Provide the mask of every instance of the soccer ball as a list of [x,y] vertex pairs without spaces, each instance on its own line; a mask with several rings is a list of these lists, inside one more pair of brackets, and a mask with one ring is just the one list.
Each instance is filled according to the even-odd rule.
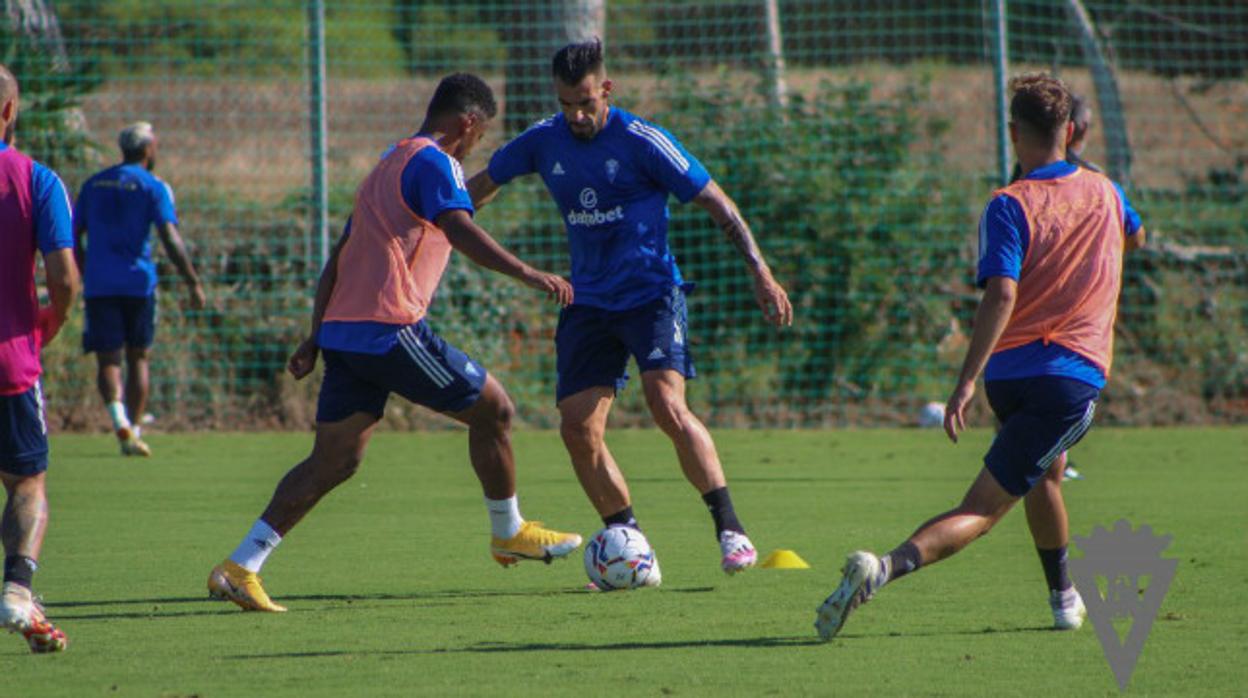
[[918,426],[922,428],[932,428],[942,426],[945,415],[945,405],[937,402],[928,402],[920,411],[918,418]]
[[655,568],[655,557],[649,542],[639,530],[626,526],[617,525],[606,527],[594,535],[586,546],[584,556],[585,568],[590,581],[602,591],[621,590],[644,586]]

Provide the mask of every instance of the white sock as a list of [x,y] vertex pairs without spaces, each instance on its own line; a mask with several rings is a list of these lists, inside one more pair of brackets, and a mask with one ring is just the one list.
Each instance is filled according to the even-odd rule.
[[486,497],[485,501],[491,524],[493,537],[505,540],[512,538],[518,533],[524,521],[520,514],[517,497],[513,495],[505,499],[497,500]]
[[235,551],[231,554],[229,559],[251,572],[258,573],[269,555],[281,541],[282,537],[262,519],[258,519]]
[[141,434],[141,427],[137,424],[133,424],[130,428],[131,433],[135,439],[140,438]]
[[118,400],[107,403],[106,407],[115,431],[123,429],[131,429],[131,425],[127,417],[125,408],[123,403]]

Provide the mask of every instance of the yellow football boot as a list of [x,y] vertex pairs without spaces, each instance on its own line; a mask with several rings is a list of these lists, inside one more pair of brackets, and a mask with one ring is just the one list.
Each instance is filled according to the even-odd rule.
[[230,601],[247,611],[286,612],[287,608],[273,602],[263,588],[261,579],[257,574],[249,571],[227,559],[213,569],[206,583],[210,596]]
[[581,536],[571,533],[564,533],[543,528],[541,522],[525,521],[516,535],[509,539],[492,538],[491,549],[492,556],[500,564],[506,567],[523,560],[539,560],[549,564],[553,559],[565,557],[577,548],[582,542]]

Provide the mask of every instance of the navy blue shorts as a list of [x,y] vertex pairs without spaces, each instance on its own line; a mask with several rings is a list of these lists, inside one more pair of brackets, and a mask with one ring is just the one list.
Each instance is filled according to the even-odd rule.
[[381,418],[390,393],[396,393],[414,403],[439,412],[459,412],[472,406],[479,398],[486,379],[486,370],[457,348],[441,338],[422,320],[399,331],[398,343],[387,353],[381,355],[324,349],[325,370],[318,401],[317,423],[338,422],[358,412],[368,413]]
[[84,352],[109,352],[126,348],[148,348],[153,344],[155,325],[155,294],[145,296],[101,296],[85,298],[86,316],[83,340]]
[[556,391],[557,401],[592,387],[608,386],[620,391],[628,383],[627,363],[630,353],[636,360],[640,371],[673,369],[688,379],[696,376],[693,360],[687,345],[687,312],[685,292],[679,287],[675,287],[661,298],[636,308],[620,311],[573,305],[563,309],[560,315],[556,335],[558,385]]
[[16,395],[0,396],[0,472],[18,476],[32,476],[46,471],[49,452],[45,414],[40,382],[36,382],[28,391]]
[[985,389],[990,405],[1000,422],[1001,428],[984,459],[985,465],[1001,486],[1010,494],[1019,497],[1024,496],[1042,479],[1055,459],[1078,442],[1087,432],[1091,425],[1099,392],[1097,388],[1078,380],[1053,375],[1028,378],[986,382]]

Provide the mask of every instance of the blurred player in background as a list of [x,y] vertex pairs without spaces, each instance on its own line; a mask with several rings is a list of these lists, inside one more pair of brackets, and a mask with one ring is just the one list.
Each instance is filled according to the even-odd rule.
[[[1079,95],[1072,95],[1071,134],[1066,146],[1065,161],[1071,164],[1098,173],[1103,171],[1098,167],[1081,157],[1086,146],[1092,118],[1092,110],[1085,98]],[[1063,473],[1063,480],[1076,480],[1084,477],[1065,451],[1053,465]],[[1140,217],[1119,185],[1114,183],[1122,199],[1128,229],[1142,229]],[[1011,184],[1023,178],[1022,163],[1016,163],[1011,179]]]
[[469,456],[482,487],[492,530],[491,554],[504,567],[522,560],[546,560],[568,555],[581,543],[581,536],[553,531],[521,518],[510,433],[514,405],[501,384],[479,364],[437,335],[423,319],[454,248],[481,266],[512,277],[566,305],[572,301],[572,287],[565,279],[530,268],[497,243],[471,219],[475,210],[464,184],[460,161],[476,146],[497,110],[489,85],[474,75],[458,73],[440,81],[419,132],[391,147],[357,191],[352,217],[325,267],[316,292],[310,335],[291,356],[288,369],[298,379],[312,372],[319,352],[326,363],[318,404],[316,434],[312,454],[285,475],[264,512],[231,556],[213,569],[208,580],[209,592],[249,610],[280,612],[286,609],[270,600],[257,574],[270,553],[323,496],[355,473],[391,392],[467,425]]
[[[149,351],[154,339],[157,275],[151,255],[150,232],[154,225],[169,257],[189,287],[191,308],[200,309],[205,306],[205,293],[178,232],[172,188],[154,174],[158,141],[149,122],[137,122],[120,131],[119,144],[124,161],[94,175],[83,184],[75,207],[74,228],[79,265],[83,268],[86,315],[83,339],[84,351],[97,353],[97,387],[104,402],[123,455],[151,456],[150,448],[140,437],[140,426],[149,394]],[[123,390],[122,367],[123,351],[126,364],[125,386]]]
[[576,303],[561,311],[556,336],[558,381],[557,398],[562,435],[582,487],[606,525],[637,525],[624,477],[604,442],[606,425],[616,393],[626,385],[629,355],[638,363],[647,404],[658,426],[671,438],[685,476],[700,493],[713,518],[724,572],[733,573],[754,565],[757,553],[735,512],[718,455],[709,432],[686,404],[686,380],[696,376],[688,343],[686,294],[693,286],[684,282],[667,242],[668,196],[696,203],[709,213],[747,262],[757,300],[767,319],[778,327],[792,323],[792,308],[784,290],[775,280],[739,210],[698,161],[667,131],[610,104],[613,82],[607,78],[600,40],[567,45],[553,57],[554,86],[562,112],[538,122],[494,154],[487,169],[473,177],[468,186],[479,206],[489,201],[503,185],[525,174],[539,173],[566,222]]
[[[65,650],[67,638],[47,620],[31,589],[48,521],[45,481],[49,449],[40,380],[40,349],[54,338],[68,317],[78,290],[78,273],[74,262],[70,204],[64,185],[56,174],[14,148],[14,129],[18,114],[18,83],[10,71],[0,64],[0,292],[0,476],[7,494],[0,530],[5,552],[3,594],[0,600],[0,626],[22,633],[35,653]],[[39,307],[35,280],[36,250],[43,255],[50,306]]]
[[1055,461],[1090,429],[1100,389],[1104,388],[1112,362],[1114,330],[1124,251],[1144,244],[1144,232],[1126,214],[1126,202],[1119,188],[1105,176],[1066,162],[1066,145],[1072,133],[1070,92],[1061,81],[1046,75],[1026,75],[1011,81],[1010,134],[1025,177],[995,193],[981,217],[978,281],[986,289],[977,312],[971,343],[956,387],[945,409],[944,428],[955,444],[982,371],[988,400],[1001,425],[979,474],[959,506],[924,523],[910,538],[882,558],[864,550],[848,555],[841,583],[819,609],[815,626],[825,641],[840,632],[849,613],[889,582],[952,555],[989,531],[1021,498],[1046,579],[1055,629],[1077,629],[1083,622],[1085,607],[1067,572],[1068,521],[1061,493],[1062,470]]

